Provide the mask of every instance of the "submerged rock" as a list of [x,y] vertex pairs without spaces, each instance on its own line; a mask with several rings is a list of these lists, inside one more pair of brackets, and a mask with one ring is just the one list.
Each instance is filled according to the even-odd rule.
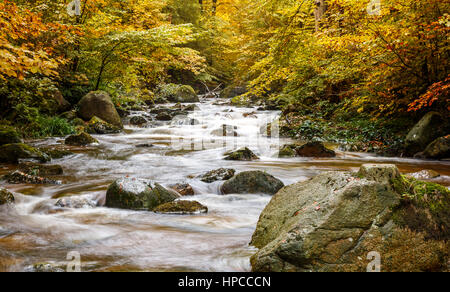
[[109,123],[95,116],[89,121],[86,131],[90,134],[101,134],[99,135],[106,134],[113,134],[120,133],[122,129]]
[[123,128],[122,122],[120,117],[108,93],[101,91],[97,91],[95,92],[91,92],[82,98],[78,104],[79,110],[78,115],[86,121],[90,120],[96,116],[101,119],[121,129]]
[[418,172],[407,174],[408,177],[410,177],[421,180],[429,180],[435,178],[440,177],[440,174],[433,170],[430,170],[426,169],[428,170],[423,170]]
[[77,146],[86,146],[90,144],[97,143],[99,143],[98,140],[97,140],[87,133],[83,132],[81,133],[76,135],[72,135],[67,138],[66,137],[65,143],[66,145]]
[[178,193],[182,196],[193,196],[195,193],[191,185],[184,183],[183,184],[179,183],[180,184],[173,185],[169,187]]
[[430,143],[435,139],[439,137],[439,130],[442,124],[442,118],[440,114],[436,112],[429,112],[413,127],[407,135],[405,141],[405,151],[407,155],[412,156],[417,153],[424,150],[426,146]]
[[180,197],[180,195],[173,191],[168,190],[156,183],[152,185],[150,182],[142,179],[132,178],[122,178],[112,183],[109,187],[106,196],[106,207],[116,208],[138,210],[147,210],[151,211],[156,207],[162,204],[171,202]]
[[219,169],[210,171],[200,176],[200,180],[206,183],[211,183],[217,181],[221,181],[230,179],[234,176],[236,171],[233,169],[229,169],[221,168]]
[[63,158],[67,156],[74,155],[74,153],[68,150],[62,149],[38,149],[49,156],[53,159],[59,159]]
[[1,126],[0,127],[0,146],[3,145],[8,144],[21,143],[22,141],[19,135],[15,129],[11,127]]
[[297,155],[301,157],[335,157],[336,153],[332,150],[326,148],[322,142],[310,142],[302,146],[296,148]]
[[260,158],[252,152],[249,148],[245,147],[233,152],[229,152],[225,153],[225,160],[245,161],[248,161],[257,160]]
[[13,204],[15,201],[14,195],[10,192],[7,190],[3,188],[0,188],[0,206],[2,205],[9,204]]
[[[446,244],[441,240],[449,238],[449,222],[450,190],[430,183],[427,191],[420,193],[422,186],[413,191],[407,189],[411,182],[405,182],[395,165],[364,165],[357,175],[347,172],[325,172],[310,180],[285,187],[274,196],[261,215],[251,243],[260,250],[251,258],[252,270],[256,272],[313,271],[366,271],[370,260],[366,260],[370,251],[378,251],[382,257],[382,271],[425,271],[442,270],[446,268],[448,257]],[[421,197],[428,192],[428,198]]]
[[63,208],[70,208],[77,209],[88,208],[92,208],[97,207],[97,203],[93,200],[85,196],[74,196],[70,197],[67,197],[59,199],[55,204],[55,206]]
[[63,173],[63,169],[60,165],[46,164],[41,164],[29,162],[24,162],[26,163],[20,163],[18,167],[18,170],[27,174],[37,176],[47,176],[62,175]]
[[441,159],[450,158],[450,135],[446,135],[448,136],[438,138],[431,143],[425,148],[424,152],[420,153],[418,156],[422,158],[433,159]]
[[0,162],[11,163],[18,163],[20,159],[27,159],[36,160],[40,162],[46,162],[50,161],[50,157],[35,148],[25,144],[21,143],[14,144],[7,144],[0,146]]
[[158,113],[155,119],[159,121],[171,121],[173,117],[170,113],[166,112],[162,112]]
[[205,206],[196,201],[174,201],[172,202],[166,203],[161,205],[154,209],[154,212],[159,213],[167,214],[182,215],[191,215],[196,214],[207,213],[209,209]]
[[268,194],[272,195],[278,192],[285,185],[280,180],[269,174],[261,171],[245,171],[247,172],[242,172],[227,181],[222,185],[221,189],[222,193],[227,194],[256,194],[261,193]]
[[50,179],[35,175],[31,175],[20,171],[15,171],[3,177],[9,182],[7,183],[16,184],[50,184],[59,185],[63,183],[60,181]]

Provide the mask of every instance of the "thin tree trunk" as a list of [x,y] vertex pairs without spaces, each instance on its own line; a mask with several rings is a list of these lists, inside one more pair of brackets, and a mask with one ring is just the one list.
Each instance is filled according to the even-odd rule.
[[314,0],[315,2],[316,7],[314,12],[315,20],[315,26],[316,32],[318,32],[320,28],[320,22],[322,19],[324,15],[327,10],[327,5],[326,0]]

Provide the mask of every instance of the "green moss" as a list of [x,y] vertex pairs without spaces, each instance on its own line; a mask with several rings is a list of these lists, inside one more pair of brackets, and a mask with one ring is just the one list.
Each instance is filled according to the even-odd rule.
[[406,226],[412,230],[425,233],[428,239],[432,238],[440,240],[444,239],[446,240],[450,239],[450,190],[443,186],[438,184],[416,180],[416,179],[404,176],[401,176],[401,178],[392,180],[393,187],[402,197],[401,203],[394,211],[393,216],[394,222],[401,226]]

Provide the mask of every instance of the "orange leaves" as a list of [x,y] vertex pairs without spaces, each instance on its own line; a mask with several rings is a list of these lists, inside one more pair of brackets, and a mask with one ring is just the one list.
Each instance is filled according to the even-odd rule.
[[[450,74],[444,81],[438,82],[432,85],[425,94],[424,94],[418,99],[413,102],[409,105],[408,111],[415,111],[419,110],[423,108],[430,107],[436,102],[440,100],[447,103],[447,106],[450,102]],[[446,108],[450,111],[450,108],[448,107]]]

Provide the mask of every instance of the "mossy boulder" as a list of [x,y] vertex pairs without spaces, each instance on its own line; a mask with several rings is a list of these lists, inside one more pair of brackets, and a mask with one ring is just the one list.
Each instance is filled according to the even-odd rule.
[[147,123],[148,122],[146,118],[142,116],[135,116],[131,118],[130,119],[130,124],[132,125],[141,126]]
[[173,95],[168,95],[168,100],[172,102],[187,103],[195,103],[200,101],[198,96],[195,91],[191,86],[187,85],[180,85],[175,91]]
[[95,116],[88,122],[88,124],[86,128],[87,133],[92,134],[111,134],[120,133],[122,129],[109,123]]
[[147,210],[151,211],[158,206],[165,203],[171,202],[180,197],[180,195],[173,191],[168,190],[156,183],[154,184],[146,180],[135,178],[124,178],[114,181],[109,187],[106,196],[106,207],[125,209],[138,210]]
[[245,171],[247,172],[242,172],[230,179],[225,182],[221,187],[222,193],[227,194],[260,194],[258,193],[268,194],[272,195],[278,192],[284,186],[283,182],[271,175],[267,173],[260,171]]
[[296,148],[299,146],[297,145],[285,145],[280,149],[279,153],[279,157],[281,158],[292,157],[296,157],[297,155]]
[[59,159],[63,158],[67,156],[73,155],[75,154],[71,151],[64,149],[59,149],[55,148],[53,149],[45,148],[39,150],[46,154],[53,159]]
[[274,196],[261,215],[251,242],[259,251],[251,258],[252,270],[257,272],[306,271],[335,272],[361,272],[366,270],[371,259],[367,259],[370,252],[377,251],[381,255],[382,271],[446,271],[449,258],[449,213],[450,192],[447,188],[433,184],[409,180],[402,176],[394,165],[364,165],[358,173],[344,172],[324,172],[310,180],[294,184],[283,188]]
[[244,94],[247,93],[247,87],[245,86],[239,86],[231,85],[229,86],[228,86],[221,92],[220,97],[223,98],[233,98]]
[[35,148],[25,144],[21,143],[16,143],[14,144],[7,144],[0,146],[0,162],[9,163],[18,163],[20,159],[35,160],[41,162],[46,162],[50,161],[50,157]]
[[233,152],[229,152],[225,153],[225,160],[245,161],[247,161],[258,160],[259,158],[257,155],[252,152],[249,148],[245,147]]
[[91,92],[82,98],[78,104],[79,109],[78,113],[80,117],[86,121],[90,121],[95,116],[121,129],[124,128],[120,117],[108,93],[101,91],[97,91],[95,92]]
[[173,118],[172,114],[168,112],[161,112],[156,115],[156,120],[161,121],[171,121]]
[[413,127],[407,135],[405,141],[405,153],[410,156],[422,151],[427,147],[427,145],[440,136],[440,131],[443,121],[442,117],[439,113],[435,112],[429,112]]
[[20,163],[18,167],[18,170],[27,174],[37,176],[51,176],[62,175],[63,173],[63,169],[60,165],[52,164],[43,164],[28,162],[24,162],[26,163]]
[[9,204],[13,204],[15,201],[14,195],[10,192],[7,190],[3,188],[0,188],[0,206],[2,205]]
[[79,134],[70,136],[65,139],[65,143],[66,145],[75,146],[86,146],[90,144],[97,143],[99,143],[98,140],[97,140],[87,133],[86,132],[82,132]]
[[208,172],[204,174],[199,177],[202,182],[208,183],[212,183],[216,181],[222,181],[230,179],[234,176],[236,171],[233,169],[229,169],[221,168],[219,169],[213,170]]
[[443,159],[450,158],[450,135],[446,135],[448,136],[441,137],[435,140],[426,147],[424,151],[420,154],[417,156],[429,159]]
[[207,213],[209,209],[205,206],[196,201],[174,201],[172,202],[166,203],[159,206],[154,209],[154,212],[159,213],[165,214],[182,215],[191,215],[196,214]]
[[8,144],[21,143],[22,141],[20,137],[20,136],[15,129],[11,127],[1,126],[0,127],[0,146],[3,145]]
[[322,142],[310,142],[295,149],[298,156],[303,157],[314,157],[321,158],[334,157],[337,155],[334,151],[327,148],[325,146]]

